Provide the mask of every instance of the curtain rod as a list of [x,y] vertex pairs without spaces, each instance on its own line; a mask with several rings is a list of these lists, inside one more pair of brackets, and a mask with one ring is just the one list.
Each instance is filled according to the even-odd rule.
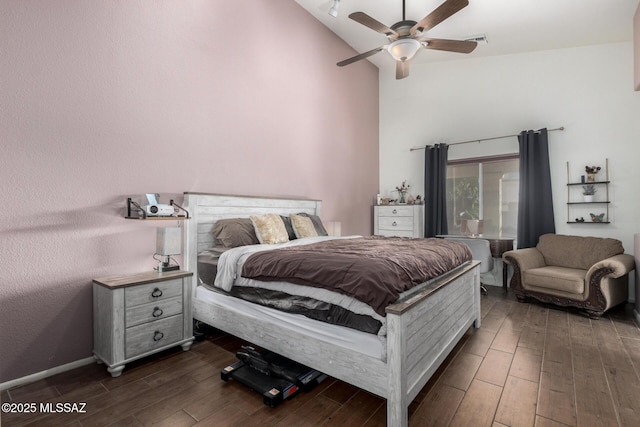
[[[449,146],[469,143],[487,141],[491,140],[500,139],[519,136],[519,134],[513,134],[511,135],[507,135],[488,138],[483,138],[464,141],[457,142],[445,144]],[[410,148],[410,151],[425,150],[426,146],[422,147],[416,147]],[[550,132],[553,131],[563,131],[565,128],[562,126],[557,128],[547,130]]]

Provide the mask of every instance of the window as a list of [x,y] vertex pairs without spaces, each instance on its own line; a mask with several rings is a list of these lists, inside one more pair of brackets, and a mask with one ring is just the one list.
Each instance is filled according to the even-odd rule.
[[448,224],[449,233],[456,235],[465,231],[460,229],[465,220],[482,220],[482,234],[490,236],[517,237],[517,218],[519,187],[519,161],[517,155],[508,156],[479,158],[465,160],[449,161],[447,169],[447,202]]

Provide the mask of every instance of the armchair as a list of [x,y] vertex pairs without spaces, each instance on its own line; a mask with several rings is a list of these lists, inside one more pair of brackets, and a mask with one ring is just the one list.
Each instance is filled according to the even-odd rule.
[[541,236],[536,247],[510,251],[503,253],[503,260],[512,266],[514,271],[510,286],[519,301],[523,302],[531,297],[543,302],[551,303],[562,306],[572,306],[584,310],[592,319],[597,319],[608,309],[626,301],[628,297],[628,273],[635,268],[634,256],[625,253],[621,243],[617,239],[548,234]]

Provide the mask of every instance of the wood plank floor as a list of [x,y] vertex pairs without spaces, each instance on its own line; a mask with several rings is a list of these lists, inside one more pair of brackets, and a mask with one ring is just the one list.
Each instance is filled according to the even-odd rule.
[[[479,330],[470,330],[443,365],[410,406],[410,426],[640,426],[640,329],[633,319],[630,307],[618,307],[596,322],[574,311],[536,303],[520,304],[500,289],[490,287],[490,294],[482,299],[483,324]],[[242,342],[223,333],[214,332],[185,352],[175,349],[128,365],[120,378],[110,378],[104,366],[92,364],[33,383],[1,392],[2,402],[48,402],[86,403],[86,413],[43,414],[1,414],[1,426],[194,426],[384,426],[386,417],[385,400],[330,377],[309,393],[302,393],[275,408],[265,407],[261,396],[232,381],[227,383],[220,380],[220,370],[235,359],[235,354]]]

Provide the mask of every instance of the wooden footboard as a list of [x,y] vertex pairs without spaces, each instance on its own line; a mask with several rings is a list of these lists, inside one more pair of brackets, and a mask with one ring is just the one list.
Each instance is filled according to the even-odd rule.
[[450,276],[439,279],[430,285],[424,290],[407,301],[389,306],[387,310],[387,363],[388,373],[387,426],[406,426],[408,422],[408,406],[448,355],[471,325],[480,326],[480,293],[479,262],[474,262]]
[[[387,307],[387,344],[386,361],[341,347],[331,343],[246,315],[195,298],[193,302],[194,318],[260,346],[387,399],[388,426],[408,426],[408,406],[472,324],[480,327],[480,294],[479,263],[472,262],[443,277],[432,281],[411,297]],[[251,213],[277,213],[285,207],[293,212],[304,209],[310,213],[319,214],[320,202],[304,200],[298,202],[293,199],[269,199],[265,205],[262,199],[189,193],[185,193],[185,206],[192,216],[185,234],[185,267],[197,276],[197,254],[200,246],[217,218],[235,216],[249,205]]]
[[408,406],[459,341],[464,333],[475,323],[476,328],[480,326],[480,306],[479,263],[471,263],[448,278],[438,279],[408,301],[390,306],[387,315],[387,357],[386,361],[344,348],[274,324],[196,299],[194,301],[194,318],[243,339],[387,399],[388,426],[406,426],[408,422]]

